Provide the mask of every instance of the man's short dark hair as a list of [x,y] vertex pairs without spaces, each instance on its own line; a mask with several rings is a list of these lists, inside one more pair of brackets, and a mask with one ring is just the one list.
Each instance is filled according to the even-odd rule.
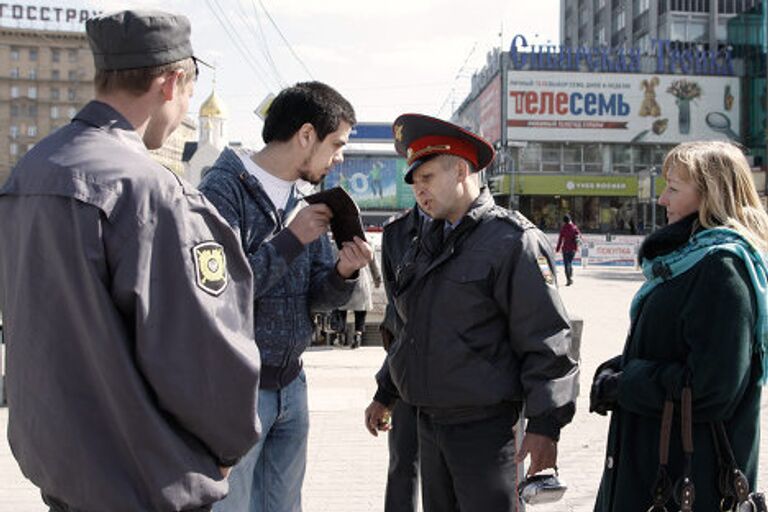
[[567,223],[572,222],[572,219],[570,215],[569,214],[565,214],[562,219],[564,223]]
[[324,140],[327,135],[338,130],[342,121],[354,125],[356,121],[354,109],[348,101],[335,90],[324,83],[314,81],[298,83],[281,91],[273,101],[269,108],[262,132],[262,137],[266,145],[273,141],[283,142],[287,141],[306,123],[310,123],[314,128],[320,141]]

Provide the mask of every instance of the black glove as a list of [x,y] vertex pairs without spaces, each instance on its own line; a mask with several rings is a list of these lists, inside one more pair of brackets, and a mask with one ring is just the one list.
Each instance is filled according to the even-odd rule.
[[618,355],[604,362],[598,366],[593,376],[593,382],[597,379],[598,375],[605,369],[611,369],[615,371],[621,371],[623,366],[622,361],[622,355]]
[[596,412],[602,415],[606,415],[608,411],[614,409],[618,398],[618,379],[621,373],[622,367],[622,356],[620,355],[606,361],[598,366],[593,377],[593,381],[590,393],[590,407],[589,412]]
[[590,405],[589,412],[595,412],[601,415],[607,415],[608,411],[615,410],[618,401],[619,381],[623,371],[617,371],[609,367],[601,371],[595,378],[592,385],[590,393]]

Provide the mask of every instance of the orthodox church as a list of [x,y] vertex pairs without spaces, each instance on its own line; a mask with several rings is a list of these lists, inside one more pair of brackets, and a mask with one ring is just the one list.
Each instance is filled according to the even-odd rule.
[[227,144],[225,127],[226,109],[214,90],[201,106],[199,112],[199,138],[197,142],[187,142],[184,147],[182,158],[185,170],[184,176],[192,185],[197,186],[206,172],[215,161]]

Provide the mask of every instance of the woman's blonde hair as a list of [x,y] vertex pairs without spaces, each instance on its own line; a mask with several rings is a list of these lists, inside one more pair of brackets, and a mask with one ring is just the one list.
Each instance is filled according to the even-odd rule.
[[699,223],[705,227],[728,227],[740,233],[760,252],[766,252],[768,248],[768,216],[761,202],[753,182],[751,170],[746,158],[741,150],[732,143],[717,141],[698,141],[680,144],[671,150],[665,158],[662,171],[666,180],[671,169],[677,169],[680,178],[694,184],[701,197],[701,203],[699,207]]

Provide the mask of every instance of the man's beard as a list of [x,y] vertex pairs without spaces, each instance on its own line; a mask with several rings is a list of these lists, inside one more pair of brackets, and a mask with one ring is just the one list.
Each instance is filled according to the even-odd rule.
[[318,176],[312,176],[310,172],[306,170],[302,169],[299,172],[299,178],[309,183],[314,186],[318,185],[324,178],[324,176],[316,177]]
[[314,186],[318,185],[324,179],[325,175],[313,176],[309,170],[311,165],[312,159],[315,153],[314,149],[309,156],[303,161],[299,169],[299,178],[309,183]]

